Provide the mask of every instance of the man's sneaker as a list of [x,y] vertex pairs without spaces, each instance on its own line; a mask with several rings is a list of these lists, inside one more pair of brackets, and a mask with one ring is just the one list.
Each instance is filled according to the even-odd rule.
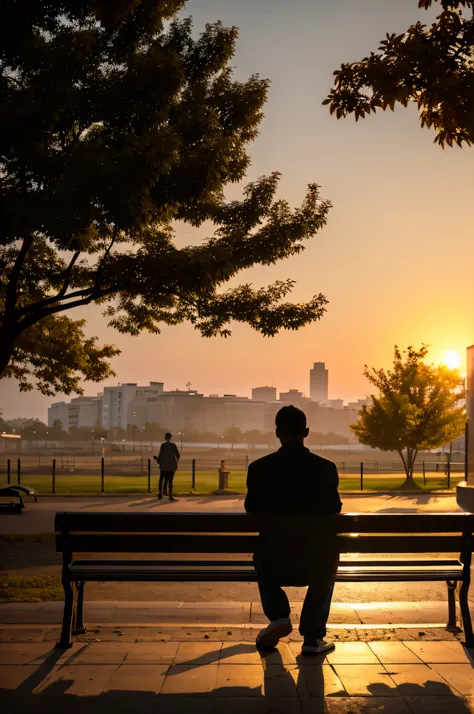
[[176,502],[180,499],[177,499],[171,496],[169,499],[170,502]]
[[292,632],[292,626],[289,618],[281,618],[272,622],[260,632],[256,639],[256,647],[262,649],[271,649],[276,647],[280,639],[288,635]]
[[320,638],[305,638],[301,651],[302,655],[306,655],[313,656],[322,654],[326,654],[336,649],[334,643],[327,643],[324,639]]
[[160,500],[162,500],[163,496],[160,494],[158,494],[157,498]]

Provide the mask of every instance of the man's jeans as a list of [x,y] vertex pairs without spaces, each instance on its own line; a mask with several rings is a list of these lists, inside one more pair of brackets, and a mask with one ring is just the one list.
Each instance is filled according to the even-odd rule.
[[[302,610],[299,629],[300,633],[304,638],[313,639],[323,638],[326,634],[326,625],[329,614],[334,586],[334,580],[324,581],[309,586],[305,598]],[[263,610],[268,619],[272,621],[290,616],[290,607],[288,598],[282,587],[258,574],[258,583]]]

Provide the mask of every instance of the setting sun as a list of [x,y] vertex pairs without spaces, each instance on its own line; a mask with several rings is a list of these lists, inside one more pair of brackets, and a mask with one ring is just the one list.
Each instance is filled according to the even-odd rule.
[[461,361],[461,357],[457,352],[453,351],[449,351],[443,356],[442,363],[450,369],[456,369],[460,367]]

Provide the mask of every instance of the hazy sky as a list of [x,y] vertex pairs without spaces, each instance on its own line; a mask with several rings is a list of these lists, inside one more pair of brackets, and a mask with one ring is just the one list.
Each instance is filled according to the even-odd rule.
[[[401,32],[418,19],[426,22],[431,16],[418,10],[416,0],[247,0],[189,0],[186,14],[192,14],[197,28],[218,19],[241,28],[234,68],[239,79],[257,71],[272,82],[259,137],[251,147],[252,164],[247,177],[251,180],[275,170],[283,173],[279,195],[298,206],[309,182],[321,183],[323,196],[333,202],[327,227],[307,244],[306,252],[273,266],[246,271],[240,278],[257,286],[289,277],[298,281],[293,297],[303,301],[322,291],[330,301],[324,320],[295,333],[287,332],[271,339],[263,338],[246,326],[236,326],[230,339],[204,339],[188,325],[163,329],[161,336],[126,337],[108,329],[94,306],[73,314],[88,319],[88,332],[121,347],[122,355],[113,361],[118,377],[108,383],[164,381],[166,389],[184,388],[187,382],[204,393],[234,392],[247,396],[253,386],[273,384],[280,390],[296,388],[309,393],[308,372],[314,361],[325,361],[329,369],[330,397],[358,398],[368,391],[363,365],[389,366],[394,344],[432,345],[432,360],[439,362],[444,351],[457,350],[464,358],[466,345],[474,343],[474,253],[472,212],[474,149],[439,149],[430,130],[421,130],[415,108],[373,116],[355,125],[353,118],[337,121],[321,104],[332,84],[332,72],[344,61],[358,60],[377,47],[386,32]],[[34,393],[19,395],[14,382],[0,382],[0,403],[6,416],[45,416],[50,399]],[[200,240],[206,233],[186,227],[179,231],[178,242],[182,245]],[[99,391],[100,385],[87,385],[87,394]]]

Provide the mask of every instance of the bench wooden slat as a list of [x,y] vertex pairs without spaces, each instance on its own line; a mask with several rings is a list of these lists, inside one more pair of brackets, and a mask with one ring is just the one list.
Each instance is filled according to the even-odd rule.
[[[72,580],[78,579],[99,580],[166,581],[194,580],[204,581],[208,580],[224,582],[228,581],[251,582],[256,581],[256,574],[252,564],[240,565],[204,565],[188,564],[151,566],[137,563],[121,567],[112,562],[103,562],[96,565],[85,564],[78,562],[72,565],[70,569],[70,576]],[[462,564],[455,568],[433,567],[414,568],[398,567],[394,568],[386,567],[368,568],[355,565],[339,568],[336,581],[366,582],[440,581],[453,580],[458,581],[462,579]]]
[[[55,523],[56,532],[86,532],[129,533],[184,532],[255,533],[265,528],[265,524],[270,524],[273,529],[279,524],[274,516],[239,513],[188,513],[96,512],[61,512],[56,514]],[[326,533],[332,529],[340,533],[432,533],[465,532],[474,533],[474,514],[453,513],[443,514],[420,513],[412,514],[355,514],[345,513],[330,517],[281,515],[281,526],[286,530],[294,526],[299,528],[306,525]]]
[[[251,558],[239,560],[233,558],[225,560],[211,559],[176,560],[168,559],[121,560],[113,559],[77,559],[72,562],[74,566],[78,565],[82,567],[106,565],[112,563],[118,567],[131,567],[138,564],[145,567],[175,566],[179,565],[210,566],[247,566],[254,567]],[[374,560],[356,558],[340,559],[340,567],[351,567],[355,565],[359,567],[373,568],[384,567],[388,568],[403,567],[421,567],[454,568],[463,566],[458,559],[404,559],[400,560],[394,559],[380,559]]]
[[[173,553],[254,553],[258,539],[258,535],[208,535],[174,534],[156,535],[152,534],[114,535],[103,534],[85,535],[73,534],[68,539],[68,545],[72,552]],[[347,535],[336,536],[337,546],[342,553],[452,553],[473,549],[474,537],[470,536],[452,535],[429,536],[423,535],[367,535],[357,539]],[[57,551],[61,553],[63,546],[63,536],[57,536]],[[322,549],[327,539],[321,539]]]

